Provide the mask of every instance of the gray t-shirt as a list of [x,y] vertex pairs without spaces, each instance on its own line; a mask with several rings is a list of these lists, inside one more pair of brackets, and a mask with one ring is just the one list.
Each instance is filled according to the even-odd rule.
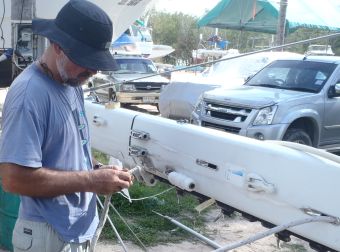
[[[36,64],[32,64],[21,73],[12,84],[6,97],[3,111],[2,132],[0,143],[0,163],[13,163],[31,168],[26,169],[45,167],[56,170],[78,171],[91,170],[92,166],[90,143],[87,120],[85,115],[83,93],[81,87],[74,88],[62,85],[54,81],[41,71]],[[19,217],[27,220],[43,222],[48,222],[59,234],[65,242],[83,242],[92,238],[98,223],[95,194],[87,192],[81,192],[50,198],[44,198],[21,196],[21,202],[19,212]]]

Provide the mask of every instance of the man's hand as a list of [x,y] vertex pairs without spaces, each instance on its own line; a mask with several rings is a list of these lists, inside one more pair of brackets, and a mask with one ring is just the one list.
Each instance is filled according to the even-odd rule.
[[126,170],[121,170],[116,167],[112,165],[103,165],[100,169],[94,170],[90,173],[90,180],[91,186],[90,191],[100,194],[109,194],[114,193],[120,191],[124,188],[127,188],[132,185],[133,176]]

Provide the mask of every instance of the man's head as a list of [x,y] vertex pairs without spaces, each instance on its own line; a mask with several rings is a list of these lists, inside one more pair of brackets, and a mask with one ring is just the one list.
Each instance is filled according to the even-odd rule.
[[81,85],[90,77],[98,71],[95,70],[87,69],[76,64],[69,59],[60,47],[60,46],[54,43],[52,43],[52,47],[54,51],[55,58],[55,71],[56,69],[58,75],[53,77],[57,77],[61,82],[66,84],[67,85],[75,87]]
[[112,22],[106,13],[96,5],[86,0],[70,0],[60,11],[55,19],[51,20],[43,19],[36,19],[32,21],[33,32],[46,37],[51,41],[54,47],[57,46],[60,50],[60,54],[56,60],[57,64],[59,64],[58,71],[65,67],[62,65],[65,64],[67,59],[76,65],[86,70],[94,72],[98,70],[103,70],[108,71],[116,69],[116,64],[109,50],[112,38]]

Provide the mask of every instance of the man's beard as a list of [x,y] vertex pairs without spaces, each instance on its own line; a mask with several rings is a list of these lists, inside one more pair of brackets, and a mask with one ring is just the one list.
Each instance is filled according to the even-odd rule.
[[[56,59],[56,63],[57,69],[59,73],[61,79],[64,85],[67,85],[73,87],[77,87],[83,85],[85,81],[86,81],[89,76],[85,75],[84,73],[80,73],[76,78],[70,78],[67,73],[65,69],[66,64],[68,60],[66,56],[66,55],[63,54],[62,56]],[[85,77],[86,79],[85,79],[82,81],[81,82],[81,77]]]

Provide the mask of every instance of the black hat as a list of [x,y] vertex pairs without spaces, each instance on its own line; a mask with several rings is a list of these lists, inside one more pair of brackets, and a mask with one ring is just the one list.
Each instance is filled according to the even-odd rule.
[[86,0],[71,0],[61,9],[55,19],[34,19],[32,22],[33,33],[46,37],[60,46],[64,52],[73,62],[82,67],[93,70],[100,70],[109,71],[117,69],[117,65],[109,50],[112,42],[112,37],[113,31],[112,22],[107,14],[100,8],[96,5]]

